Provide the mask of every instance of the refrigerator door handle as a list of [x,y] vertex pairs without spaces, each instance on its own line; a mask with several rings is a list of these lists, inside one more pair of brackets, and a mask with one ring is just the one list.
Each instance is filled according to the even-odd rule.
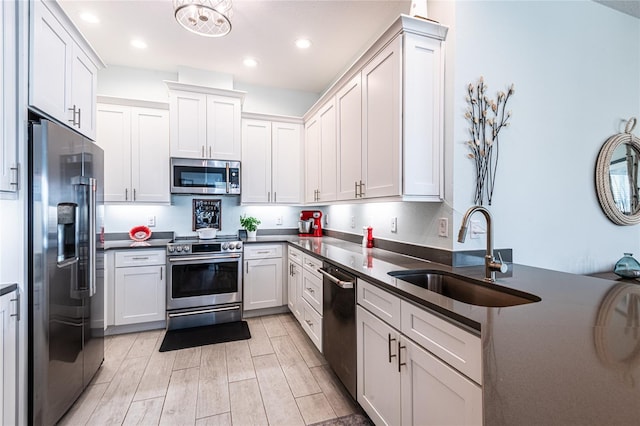
[[94,178],[89,178],[89,186],[88,190],[89,196],[89,233],[88,237],[89,241],[89,297],[95,295],[97,290],[96,285],[96,258],[97,254],[96,247],[96,222],[97,218],[96,211],[96,202],[97,180]]

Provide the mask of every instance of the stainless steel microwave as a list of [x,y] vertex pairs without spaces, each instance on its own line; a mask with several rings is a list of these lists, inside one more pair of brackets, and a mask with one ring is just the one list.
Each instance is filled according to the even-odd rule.
[[208,160],[181,158],[171,158],[170,162],[171,172],[171,194],[224,194],[239,195],[241,190],[240,183],[240,161],[234,161]]

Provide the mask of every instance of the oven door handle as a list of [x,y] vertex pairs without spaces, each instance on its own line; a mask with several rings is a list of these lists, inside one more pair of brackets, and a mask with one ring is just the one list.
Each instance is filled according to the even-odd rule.
[[231,254],[233,255],[217,256],[202,256],[182,257],[168,258],[169,262],[182,262],[199,261],[214,260],[237,259],[242,256],[239,254]]
[[234,306],[206,309],[200,310],[190,311],[175,313],[167,313],[168,317],[171,318],[186,316],[196,315],[208,313],[212,313],[221,312],[240,309],[239,305]]

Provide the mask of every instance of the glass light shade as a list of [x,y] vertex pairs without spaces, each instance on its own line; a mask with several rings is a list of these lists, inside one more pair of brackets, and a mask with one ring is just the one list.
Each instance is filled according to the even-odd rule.
[[173,0],[176,21],[177,20],[185,29],[197,34],[209,37],[221,37],[227,34],[231,31],[231,23],[230,19],[233,13],[232,8],[232,0]]

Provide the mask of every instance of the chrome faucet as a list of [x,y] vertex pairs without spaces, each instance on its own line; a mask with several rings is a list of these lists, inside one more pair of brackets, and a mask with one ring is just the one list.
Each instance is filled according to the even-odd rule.
[[499,252],[497,253],[501,260],[496,260],[493,255],[493,242],[492,219],[490,213],[485,207],[475,205],[468,209],[464,215],[458,237],[458,242],[463,243],[466,238],[468,222],[470,218],[475,212],[479,212],[483,214],[486,220],[487,228],[487,245],[485,257],[485,276],[484,280],[490,282],[495,282],[495,272],[499,271],[503,273],[507,272],[508,268],[507,264],[504,263]]

